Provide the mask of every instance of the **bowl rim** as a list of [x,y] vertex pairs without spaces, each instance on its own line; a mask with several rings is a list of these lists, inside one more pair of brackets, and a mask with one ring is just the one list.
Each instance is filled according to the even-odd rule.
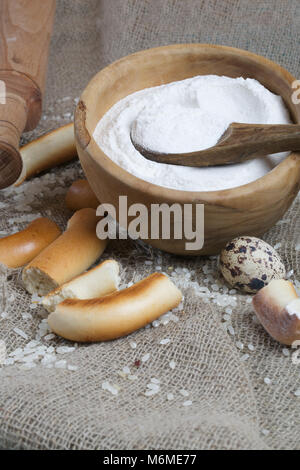
[[199,43],[175,44],[146,49],[127,55],[113,62],[96,73],[85,88],[75,109],[74,124],[76,144],[84,151],[113,178],[118,180],[134,191],[145,193],[154,199],[164,199],[187,203],[204,202],[210,204],[219,204],[223,206],[229,204],[234,204],[238,198],[244,199],[264,189],[265,191],[274,189],[275,183],[279,181],[294,167],[296,162],[300,165],[300,153],[292,152],[279,164],[263,176],[247,184],[222,190],[200,191],[188,191],[160,186],[142,179],[130,173],[112,160],[98,145],[93,137],[94,129],[90,133],[86,125],[88,110],[86,103],[95,86],[99,88],[101,80],[117,67],[121,66],[129,60],[133,61],[149,54],[164,53],[170,50],[195,49],[210,52],[214,51],[229,53],[249,58],[275,71],[291,84],[297,79],[293,75],[280,65],[260,55],[238,48],[222,45]]

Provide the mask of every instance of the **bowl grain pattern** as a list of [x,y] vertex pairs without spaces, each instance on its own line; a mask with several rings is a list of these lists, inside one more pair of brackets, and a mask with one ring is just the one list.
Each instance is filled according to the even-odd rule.
[[300,105],[292,102],[293,90],[291,86],[295,79],[291,74],[277,64],[257,55],[238,49],[222,46],[199,44],[181,44],[150,49],[130,55],[108,66],[95,75],[84,91],[75,111],[75,136],[77,149],[82,166],[92,188],[101,202],[113,204],[118,209],[119,195],[128,195],[128,205],[135,203],[144,203],[149,209],[152,203],[204,204],[205,232],[203,249],[193,251],[185,251],[185,244],[187,240],[163,239],[145,241],[155,247],[174,254],[197,255],[209,255],[219,253],[228,241],[240,235],[260,236],[275,224],[284,214],[292,203],[300,188],[300,153],[292,153],[286,159],[270,172],[252,183],[231,189],[219,191],[199,192],[180,191],[166,188],[146,182],[132,175],[113,162],[99,147],[92,136],[97,123],[114,104],[126,96],[142,89],[188,78],[198,75],[216,74],[232,77],[255,78],[274,93],[282,96],[294,122],[300,124]]

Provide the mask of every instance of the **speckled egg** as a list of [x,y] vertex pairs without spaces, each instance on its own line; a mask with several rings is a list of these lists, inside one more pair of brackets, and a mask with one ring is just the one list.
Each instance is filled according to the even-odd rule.
[[220,258],[220,270],[226,281],[234,288],[250,293],[255,293],[262,288],[269,284],[272,279],[282,279],[286,277],[286,270],[282,261],[274,248],[262,240],[255,237],[243,236],[234,239],[228,243],[221,253]]

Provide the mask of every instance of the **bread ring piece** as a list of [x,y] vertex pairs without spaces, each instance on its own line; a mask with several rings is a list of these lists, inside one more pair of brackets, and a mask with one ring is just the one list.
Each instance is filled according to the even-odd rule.
[[76,212],[71,218],[68,223],[66,231],[36,257],[24,268],[22,276],[25,287],[28,292],[40,295],[45,295],[60,285],[72,279],[86,270],[100,257],[107,245],[108,240],[99,240],[96,234],[96,226],[99,219],[96,215],[96,211],[90,208],[86,208]]
[[45,170],[61,164],[71,160],[77,156],[74,138],[74,126],[72,122],[40,137],[22,147],[20,151],[23,163],[23,170],[19,178],[15,184],[15,186],[19,186],[23,181]]
[[128,288],[98,299],[84,300],[68,299],[59,304],[54,312],[49,315],[48,322],[52,330],[57,334],[69,340],[84,342],[106,341],[127,335],[151,322],[178,305],[182,298],[182,294],[166,275],[155,273]]
[[283,279],[281,280],[273,280],[265,287],[258,292],[253,298],[253,305],[256,313],[265,330],[276,340],[283,344],[290,345],[295,341],[300,340],[300,300],[292,283]]
[[31,222],[24,230],[9,236],[0,239],[0,263],[1,263],[10,268],[18,268],[24,266],[37,256],[40,252],[55,240],[61,233],[61,231],[55,222],[43,217]]
[[99,205],[99,202],[96,196],[92,190],[87,180],[82,179],[74,182],[69,189],[66,195],[66,200],[65,198],[66,206],[71,210],[78,210],[83,208],[87,208],[87,207],[96,209]]
[[119,281],[119,266],[117,262],[113,260],[106,260],[94,268],[84,273],[59,287],[45,296],[41,304],[50,312],[54,311],[57,305],[64,300],[68,298],[85,299],[89,299],[103,296],[112,293],[118,289]]

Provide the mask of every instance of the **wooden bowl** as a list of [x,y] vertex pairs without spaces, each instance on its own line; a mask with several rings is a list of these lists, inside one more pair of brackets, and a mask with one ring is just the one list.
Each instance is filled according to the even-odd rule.
[[97,123],[114,104],[126,96],[139,90],[199,75],[213,74],[234,77],[255,78],[271,91],[282,96],[294,122],[300,124],[300,105],[292,102],[292,84],[295,78],[280,66],[260,56],[242,50],[222,46],[195,44],[184,44],[149,49],[126,57],[101,70],[89,83],[82,95],[75,112],[75,128],[76,144],[81,163],[90,184],[100,201],[112,204],[118,209],[119,195],[127,195],[129,205],[135,203],[144,203],[150,212],[150,204],[172,203],[189,204],[203,203],[205,214],[205,232],[203,249],[194,251],[186,251],[185,244],[187,240],[163,239],[146,241],[150,244],[165,251],[177,254],[208,255],[218,253],[230,239],[240,235],[249,235],[260,236],[276,223],[289,208],[300,188],[300,153],[292,153],[272,171],[255,181],[248,184],[227,190],[203,192],[192,192],[170,189],[146,182],[131,174],[114,163],[99,147],[92,136]]

